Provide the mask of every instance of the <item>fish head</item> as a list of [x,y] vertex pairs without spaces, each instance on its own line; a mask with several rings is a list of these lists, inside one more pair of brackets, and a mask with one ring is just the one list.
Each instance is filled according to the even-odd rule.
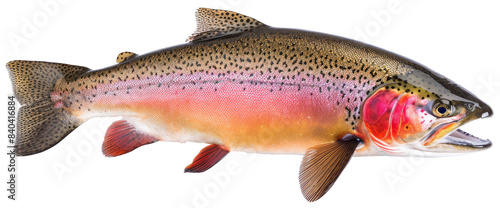
[[387,78],[386,82],[374,89],[363,105],[362,112],[364,125],[369,139],[378,149],[390,154],[401,155],[411,155],[438,156],[444,153],[460,153],[476,151],[489,148],[492,144],[489,140],[480,139],[458,128],[471,121],[481,118],[490,117],[493,113],[490,107],[467,90],[439,74],[419,65],[414,65],[412,72]]

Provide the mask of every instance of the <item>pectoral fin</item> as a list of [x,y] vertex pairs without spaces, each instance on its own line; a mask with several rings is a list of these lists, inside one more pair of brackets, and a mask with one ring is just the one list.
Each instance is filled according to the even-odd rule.
[[349,161],[357,147],[362,140],[352,134],[348,134],[341,139],[335,142],[319,145],[308,149],[303,158],[300,168],[299,181],[303,195],[308,201],[312,202],[317,200],[323,196],[331,187],[339,176]]
[[200,151],[198,155],[194,158],[192,163],[185,168],[185,172],[193,172],[197,173],[199,172],[203,172],[209,169],[217,163],[222,159],[229,153],[229,149],[226,147],[221,145],[211,144]]

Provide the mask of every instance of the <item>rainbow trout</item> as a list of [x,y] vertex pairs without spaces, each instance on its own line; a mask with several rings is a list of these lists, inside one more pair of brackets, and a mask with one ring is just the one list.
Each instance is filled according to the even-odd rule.
[[91,70],[85,67],[37,61],[12,61],[7,64],[16,97],[22,105],[19,114],[16,147],[16,155],[31,155],[47,150],[59,142],[81,124],[93,117],[123,116],[122,120],[114,122],[107,130],[102,148],[104,155],[111,157],[127,153],[143,145],[159,141],[208,143],[185,169],[185,172],[202,172],[212,167],[231,151],[304,155],[300,170],[299,180],[303,195],[309,201],[316,201],[329,190],[353,155],[421,155],[428,156],[477,151],[491,147],[491,142],[473,136],[457,128],[473,120],[492,116],[492,109],[474,95],[443,76],[411,60],[376,47],[336,36],[306,31],[270,27],[250,17],[229,11],[200,8],[197,12],[197,28],[188,43],[141,55],[129,52],[118,54],[118,64],[98,70]]

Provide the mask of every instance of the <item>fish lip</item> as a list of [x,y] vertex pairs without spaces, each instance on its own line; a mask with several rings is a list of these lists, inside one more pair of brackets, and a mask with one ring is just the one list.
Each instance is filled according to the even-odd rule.
[[486,139],[485,140],[472,135],[460,129],[456,129],[448,135],[440,139],[437,143],[438,144],[443,144],[459,146],[472,147],[470,148],[484,149],[488,148],[492,146],[492,142],[490,140]]
[[[450,123],[446,123],[440,124],[427,134],[423,137],[422,138],[420,141],[421,143],[425,143],[429,140],[433,139],[433,138],[438,131],[443,130],[441,129],[448,125],[452,123],[456,123],[457,122],[452,122]],[[441,140],[440,138],[439,140]]]
[[[465,123],[467,123],[462,120],[451,122],[441,124],[435,128],[424,137],[423,137],[421,141],[423,145],[429,147],[434,146],[445,145],[449,145],[461,147],[467,147],[475,149],[486,149],[492,146],[492,142],[487,139],[485,140],[478,137],[472,135],[458,128],[457,127],[464,123]],[[456,125],[455,129],[453,129],[447,134],[441,138],[434,141],[432,141],[438,132],[445,129],[450,125]],[[430,142],[427,146],[424,144]]]

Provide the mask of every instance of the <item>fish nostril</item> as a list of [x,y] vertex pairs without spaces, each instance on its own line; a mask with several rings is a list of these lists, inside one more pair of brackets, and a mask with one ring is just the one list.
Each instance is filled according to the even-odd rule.
[[475,107],[474,104],[469,102],[470,103],[465,103],[465,107],[470,111],[474,111]]

